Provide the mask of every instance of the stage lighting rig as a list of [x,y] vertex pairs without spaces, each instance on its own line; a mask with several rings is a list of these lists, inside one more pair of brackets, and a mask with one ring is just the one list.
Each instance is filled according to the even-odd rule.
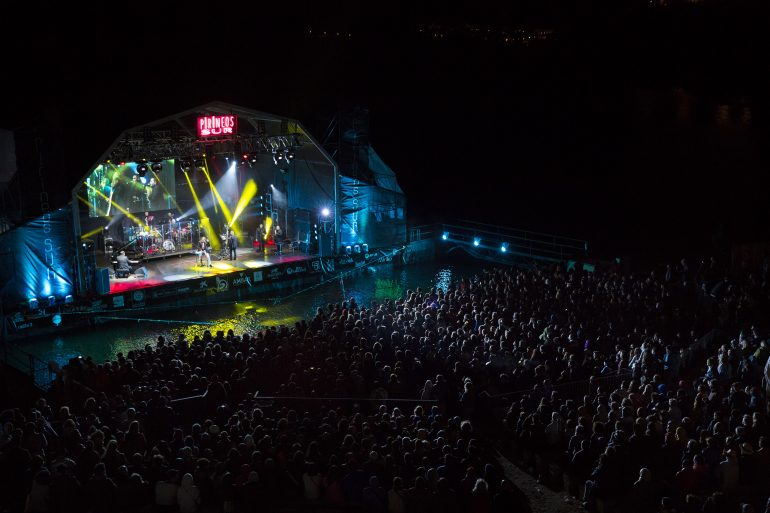
[[191,162],[187,159],[184,159],[180,160],[180,166],[182,170],[186,173],[190,171],[191,171],[192,167]]
[[139,162],[136,169],[138,174],[140,177],[144,177],[146,174],[150,169],[150,167],[144,159],[143,160]]
[[152,171],[156,173],[161,172],[163,168],[163,166],[162,162],[157,161],[152,163],[151,166]]

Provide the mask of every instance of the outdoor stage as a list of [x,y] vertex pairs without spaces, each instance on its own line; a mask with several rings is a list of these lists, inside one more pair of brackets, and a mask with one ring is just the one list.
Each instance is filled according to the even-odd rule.
[[[149,260],[134,266],[134,272],[126,278],[116,278],[114,273],[110,273],[110,294],[121,293],[139,289],[143,289],[198,279],[225,275],[258,269],[263,269],[290,263],[305,262],[311,260],[312,256],[304,253],[276,254],[272,251],[269,253],[247,248],[238,251],[237,260],[220,260],[212,257],[212,267],[199,265],[198,258],[195,254],[187,254],[173,255],[166,258]],[[145,276],[139,272],[142,267],[146,270]]]

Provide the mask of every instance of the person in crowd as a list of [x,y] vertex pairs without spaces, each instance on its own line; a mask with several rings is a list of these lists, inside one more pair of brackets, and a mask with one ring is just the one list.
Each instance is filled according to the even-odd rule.
[[199,488],[194,483],[193,475],[187,472],[182,478],[181,483],[177,490],[177,502],[180,513],[194,513],[198,510],[201,501]]
[[[314,317],[286,325],[237,334],[232,331],[163,338],[99,364],[89,357],[75,358],[61,370],[45,401],[0,413],[0,502],[9,511],[46,508],[61,511],[156,509],[254,511],[253,503],[299,509],[304,505],[396,512],[433,511],[456,513],[511,510],[517,496],[490,455],[495,448],[549,485],[566,482],[568,495],[584,490],[586,506],[608,510],[737,511],[745,504],[757,508],[767,500],[767,477],[760,471],[768,461],[767,395],[762,379],[767,344],[763,314],[770,304],[766,282],[716,266],[707,278],[683,261],[664,272],[622,273],[616,269],[591,272],[558,266],[489,269],[439,288],[407,290],[403,296],[364,306],[352,300],[320,307]],[[723,284],[717,294],[700,293],[705,282]]]

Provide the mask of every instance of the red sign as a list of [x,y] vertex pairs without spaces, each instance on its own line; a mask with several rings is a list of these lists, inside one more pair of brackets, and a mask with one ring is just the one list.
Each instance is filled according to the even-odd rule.
[[233,115],[212,115],[212,116],[197,117],[197,131],[198,137],[207,137],[223,135],[231,135],[237,133],[237,117]]

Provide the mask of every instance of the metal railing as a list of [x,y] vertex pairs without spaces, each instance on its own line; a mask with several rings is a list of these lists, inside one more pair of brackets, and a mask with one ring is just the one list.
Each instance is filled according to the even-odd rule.
[[[461,246],[474,256],[481,257],[490,250],[498,255],[527,257],[531,259],[558,262],[585,257],[588,251],[588,242],[585,240],[562,236],[470,221],[461,221],[457,223],[449,223],[440,225],[438,235],[442,240]],[[505,247],[504,251],[500,248]]]
[[2,353],[4,364],[16,369],[30,377],[34,384],[42,390],[46,390],[50,389],[53,379],[53,373],[48,364],[39,359],[35,356],[10,343],[6,342],[2,344],[3,348]]
[[509,402],[515,401],[526,395],[528,395],[537,399],[553,392],[557,392],[562,399],[579,399],[586,395],[595,394],[597,387],[607,387],[611,389],[617,388],[622,382],[632,379],[632,374],[630,370],[624,369],[620,371],[603,376],[553,385],[549,388],[540,387],[503,393],[490,396],[493,400],[498,400],[505,399]]
[[409,228],[409,242],[415,242],[428,239],[435,238],[437,226],[428,224],[426,225],[420,225]]

